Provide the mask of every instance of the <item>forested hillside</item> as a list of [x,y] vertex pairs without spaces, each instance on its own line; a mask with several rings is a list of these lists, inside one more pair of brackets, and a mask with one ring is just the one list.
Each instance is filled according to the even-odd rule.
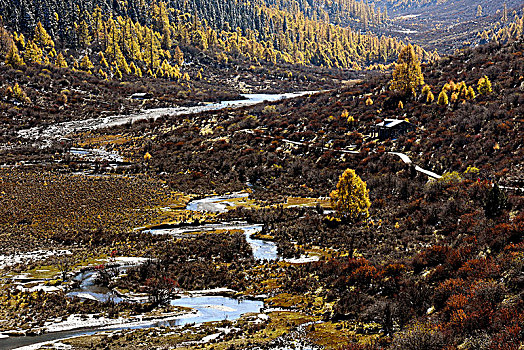
[[[144,276],[158,274],[177,278],[183,288],[210,288],[223,285],[250,293],[267,293],[266,304],[292,313],[289,320],[280,321],[278,311],[270,315],[270,321],[263,329],[244,323],[241,337],[224,337],[211,346],[235,349],[273,348],[269,340],[302,324],[304,338],[327,349],[393,349],[412,350],[429,349],[519,349],[523,341],[523,201],[522,136],[523,132],[524,42],[517,41],[504,45],[494,43],[446,57],[431,65],[418,66],[413,54],[407,49],[392,76],[372,74],[360,84],[291,100],[268,103],[248,109],[207,112],[192,117],[172,116],[76,136],[76,141],[92,147],[102,144],[136,162],[134,171],[157,175],[172,189],[203,194],[212,192],[225,193],[249,188],[250,198],[217,218],[222,222],[241,220],[264,225],[264,236],[275,241],[282,256],[290,259],[312,251],[321,254],[321,261],[296,264],[281,262],[254,267],[237,255],[238,262],[225,269],[190,259],[182,260],[178,245],[157,245],[162,264],[142,267],[119,282],[126,290],[145,283]],[[335,202],[327,213],[321,205],[307,208],[307,198],[320,198],[339,188],[336,181],[349,167],[366,181],[370,203],[368,220],[352,222],[339,215]],[[378,122],[388,118],[408,119],[416,128],[397,138],[378,139],[373,132]],[[133,333],[135,341],[177,344],[181,341]],[[440,175],[436,180],[416,169],[415,164]],[[226,261],[230,247],[224,243],[222,259]],[[406,75],[414,78],[412,84],[404,84]],[[124,345],[122,340],[115,340],[114,348]],[[267,338],[258,334],[268,331]],[[118,137],[119,142],[106,142]]]
[[522,9],[523,5],[521,1],[472,1],[468,0],[452,1],[404,1],[388,0],[375,2],[376,6],[388,9],[390,17],[389,25],[382,31],[387,35],[397,35],[407,41],[411,41],[422,46],[427,50],[437,49],[440,54],[452,54],[456,50],[474,46],[494,40],[502,40],[506,42],[509,37],[515,38],[522,34],[522,24],[521,19],[523,15]]
[[[422,12],[428,8],[433,10],[438,9],[443,10],[447,13],[433,13],[432,16],[440,16],[452,14],[464,16],[464,18],[468,19],[494,13],[498,11],[502,11],[504,4],[509,8],[522,4],[517,0],[496,0],[498,1],[482,0],[478,1],[466,0],[453,1],[447,0],[377,0],[372,2],[378,6],[387,8],[390,13],[401,14]],[[480,14],[478,10],[479,5],[481,9]]]
[[[167,349],[210,350],[306,349],[311,350],[523,350],[524,342],[524,67],[523,12],[517,1],[383,0],[374,3],[357,0],[0,0],[0,349],[47,348],[133,350]],[[451,53],[440,58],[435,48]]]
[[[61,51],[72,49],[78,50],[75,59],[85,59],[82,69],[92,69],[90,62],[101,65],[106,74],[133,73],[138,75],[145,73],[178,77],[178,70],[184,61],[180,49],[191,47],[217,55],[225,61],[228,56],[243,57],[253,62],[263,61],[271,63],[279,62],[330,67],[357,68],[373,63],[388,63],[396,58],[402,43],[397,39],[359,33],[347,28],[331,25],[327,13],[319,7],[293,6],[260,3],[226,1],[222,2],[160,2],[154,1],[146,2],[130,1],[126,3],[97,1],[57,1],[12,3],[4,1],[0,6],[5,24],[20,34],[24,34],[24,38],[14,37],[20,52],[36,44],[43,52],[44,62],[46,57],[51,61],[61,52],[67,61],[70,54]],[[366,17],[365,22],[382,22],[382,16],[371,7],[361,4],[340,2],[342,21],[357,17]],[[34,37],[36,27],[40,33],[44,29],[54,43],[41,41],[47,34]],[[436,57],[419,48],[418,51],[425,61]],[[140,68],[142,72],[130,67],[131,63]]]

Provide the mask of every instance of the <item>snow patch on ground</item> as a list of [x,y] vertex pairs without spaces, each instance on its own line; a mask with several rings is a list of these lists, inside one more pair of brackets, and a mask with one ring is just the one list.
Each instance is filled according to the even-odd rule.
[[285,259],[284,261],[289,263],[296,264],[307,263],[312,262],[319,261],[319,256],[313,255],[315,256],[302,256],[299,258],[293,258]]
[[63,288],[58,287],[54,286],[38,285],[28,289],[29,292],[41,291],[46,292],[56,292],[62,290]]
[[104,330],[115,330],[123,327],[126,328],[141,328],[149,326],[158,322],[166,322],[198,316],[198,312],[192,311],[194,312],[171,313],[162,317],[149,318],[145,319],[142,315],[131,318],[122,318],[122,317],[111,319],[113,318],[100,317],[97,314],[84,316],[76,314],[70,316],[64,321],[46,324],[44,328],[47,332],[56,332],[88,328],[97,328],[104,327]]
[[4,255],[0,255],[0,269],[17,264],[22,263],[26,263],[32,261],[43,260],[49,257],[54,256],[68,255],[73,254],[68,250],[38,250],[36,251],[27,252],[23,253],[17,253]]
[[258,313],[258,318],[262,320],[268,320],[269,318],[270,317],[266,314],[261,314],[263,313],[259,314]]
[[207,343],[211,341],[216,339],[221,336],[222,333],[217,333],[213,334],[203,337],[201,340],[202,343]]
[[48,342],[50,343],[46,343],[42,344],[43,343],[22,347],[23,348],[18,348],[15,350],[21,350],[21,349],[25,350],[34,349],[40,349],[41,346],[45,345],[47,350],[48,349],[63,350],[68,350],[74,348],[70,345],[59,342]]
[[150,259],[142,257],[141,257],[117,257],[113,260],[116,262],[128,265],[138,265],[146,262]]
[[122,318],[115,319],[111,319],[103,317],[94,317],[98,315],[91,315],[83,316],[74,314],[69,316],[66,320],[59,322],[47,324],[44,327],[47,332],[56,332],[76,329],[79,328],[99,327],[118,323],[123,324],[126,320]]

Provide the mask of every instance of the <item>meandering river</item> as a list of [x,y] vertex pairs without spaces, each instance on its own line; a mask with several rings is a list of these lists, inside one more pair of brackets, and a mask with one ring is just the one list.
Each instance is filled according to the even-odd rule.
[[138,113],[126,115],[120,115],[80,120],[76,120],[44,126],[39,126],[27,129],[20,130],[17,134],[21,137],[41,141],[45,143],[49,143],[53,140],[65,137],[69,134],[77,132],[84,132],[97,129],[117,126],[142,120],[156,119],[162,116],[171,115],[171,116],[196,114],[208,111],[214,111],[229,108],[240,108],[258,104],[267,101],[276,101],[316,93],[316,91],[301,92],[278,94],[243,94],[244,99],[231,101],[224,101],[217,103],[211,103],[190,107],[175,107],[151,109],[142,111]]
[[[145,321],[138,321],[108,326],[99,326],[52,332],[34,336],[0,338],[0,349],[37,349],[49,342],[54,342],[77,336],[94,334],[98,332],[140,328],[146,328],[163,326],[237,319],[244,313],[253,312],[260,312],[263,306],[263,302],[255,300],[238,300],[233,298],[221,296],[190,296],[172,300],[171,305],[190,307],[195,311],[183,317],[162,318]],[[281,94],[254,94],[242,95],[246,98],[241,100],[207,104],[193,107],[177,107],[148,110],[137,114],[98,118],[66,122],[42,127],[37,127],[19,131],[19,136],[26,138],[47,142],[64,137],[72,132],[81,132],[131,123],[140,120],[155,119],[164,115],[187,115],[227,108],[238,108],[253,105],[267,101],[273,101],[301,96],[315,92],[300,92]],[[242,222],[224,223],[191,228],[198,230],[235,229],[244,230],[247,241],[253,249],[254,258],[261,260],[274,260],[278,258],[276,245],[272,242],[255,239],[252,235],[261,231],[263,225],[254,225]],[[117,302],[122,300],[110,291],[96,286],[92,273],[76,277],[81,281],[80,286],[72,295],[88,297],[103,301],[110,298]],[[190,202],[187,209],[197,211],[223,212],[227,210],[228,205],[227,200],[246,196],[248,194],[235,194],[230,196],[208,197]],[[173,229],[170,234],[179,234],[188,228]],[[81,321],[77,327],[83,327]],[[79,154],[85,150],[78,150]]]
[[[244,299],[240,300],[223,296],[195,295],[170,300],[170,304],[174,306],[190,307],[194,312],[185,315],[154,319],[146,321],[134,321],[112,325],[78,328],[82,326],[81,320],[75,329],[52,332],[34,336],[0,338],[0,349],[36,349],[48,343],[84,335],[90,335],[100,332],[166,326],[180,326],[191,323],[199,323],[238,319],[244,313],[259,313],[265,304],[261,301]],[[276,245],[272,242],[268,242],[251,238],[252,234],[260,232],[262,225],[255,225],[242,222],[232,222],[231,223],[209,224],[197,226],[159,229],[148,231],[154,234],[162,234],[181,235],[194,232],[221,230],[243,230],[248,242],[251,246],[256,259],[274,260],[278,258]],[[96,284],[96,270],[78,273],[74,278],[81,283],[78,288],[69,293],[69,295],[92,299],[102,302],[109,300],[119,302],[126,300],[109,289]],[[226,196],[209,197],[191,202],[187,206],[192,210],[207,211],[222,210],[224,200],[244,197],[243,192]],[[207,203],[203,207],[201,203]]]

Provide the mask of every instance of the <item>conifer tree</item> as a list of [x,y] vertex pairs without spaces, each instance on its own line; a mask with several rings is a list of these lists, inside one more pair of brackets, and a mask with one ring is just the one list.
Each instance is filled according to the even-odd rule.
[[423,96],[427,96],[428,94],[431,90],[429,85],[424,85],[423,89],[422,90],[422,94]]
[[25,49],[26,43],[25,38],[23,34],[18,35],[15,31],[14,34],[14,41],[20,49]]
[[19,68],[25,65],[24,60],[20,56],[17,47],[15,46],[13,42],[6,56],[5,63],[10,65],[14,68]]
[[487,76],[485,75],[486,76],[480,78],[477,85],[477,89],[480,95],[486,95],[492,92],[492,87],[491,82]]
[[109,68],[109,65],[107,61],[103,52],[99,52],[100,62],[100,64],[102,67]]
[[484,208],[486,216],[491,217],[495,217],[501,214],[503,210],[507,207],[507,197],[500,187],[495,183],[492,188],[488,190],[486,197],[484,201]]
[[67,62],[64,57],[62,53],[60,52],[57,56],[56,58],[55,65],[60,68],[67,68],[68,66]]
[[79,46],[82,48],[87,48],[91,43],[91,37],[88,25],[83,19],[77,27],[76,25],[78,41],[79,41]]
[[98,72],[99,76],[106,80],[108,79],[107,73],[100,68]]
[[459,98],[459,94],[457,92],[453,92],[451,95],[450,102],[453,103],[457,103]]
[[403,48],[399,55],[396,67],[393,73],[393,77],[390,89],[399,91],[407,95],[413,95],[417,87],[425,83],[421,71],[420,63],[412,45],[410,44]]
[[15,83],[15,84],[12,89],[13,93],[13,97],[19,101],[20,102],[25,103],[29,103],[31,102],[29,98],[28,98],[26,94],[21,88],[18,83]]
[[81,60],[79,64],[80,69],[84,70],[86,71],[91,69],[95,67],[94,66],[90,60],[88,55],[86,54]]
[[443,89],[439,94],[437,102],[440,105],[447,105],[449,103],[448,96],[445,90]]
[[468,101],[469,100],[475,99],[476,95],[472,86],[470,86],[467,91],[465,97]]
[[336,189],[330,193],[331,205],[341,219],[351,222],[358,222],[365,219],[369,216],[369,208],[371,204],[369,197],[369,192],[364,181],[357,175],[353,169],[346,169],[339,179]]
[[42,63],[43,55],[43,53],[36,43],[30,40],[26,45],[26,49],[24,53],[24,59],[26,62],[30,62],[40,64]]
[[426,101],[426,103],[430,104],[433,103],[434,99],[434,95],[430,90],[427,94]]
[[121,80],[123,76],[122,77],[122,72],[120,70],[118,66],[116,68],[115,66],[114,76],[116,79]]
[[157,36],[154,31],[146,27],[145,30],[146,32],[144,49],[142,54],[145,62],[149,68],[152,72],[161,65],[159,61],[160,57],[160,42]]
[[51,37],[47,32],[43,26],[41,22],[38,22],[34,32],[33,41],[35,43],[39,46],[46,49],[50,49],[54,47],[54,43]]

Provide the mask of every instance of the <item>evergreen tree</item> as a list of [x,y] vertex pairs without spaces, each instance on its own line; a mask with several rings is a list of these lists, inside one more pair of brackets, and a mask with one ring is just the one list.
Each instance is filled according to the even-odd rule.
[[465,97],[468,101],[469,100],[475,99],[476,95],[473,88],[470,86],[467,91]]
[[476,17],[481,17],[482,15],[482,6],[479,4],[477,7]]
[[24,53],[24,59],[26,62],[30,62],[40,64],[42,63],[43,55],[43,53],[36,43],[30,40],[26,45],[26,49]]
[[88,25],[83,19],[77,27],[76,25],[77,31],[77,35],[79,43],[80,48],[87,48],[91,43],[91,37]]
[[505,193],[501,190],[499,186],[495,183],[488,191],[485,199],[484,206],[485,213],[487,217],[494,217],[499,216],[502,212],[507,206],[507,197]]
[[15,83],[15,84],[12,89],[13,95],[13,97],[22,103],[29,103],[31,102],[29,98],[28,98],[26,94],[21,88],[18,83]]
[[26,46],[25,37],[23,34],[18,35],[15,31],[14,36],[14,40],[17,45],[20,49],[25,49]]
[[434,99],[434,95],[430,90],[427,94],[426,101],[426,103],[430,104],[433,103]]
[[79,64],[80,69],[87,71],[93,68],[94,68],[94,66],[92,62],[90,60],[88,55],[86,54],[81,60]]
[[109,65],[107,61],[103,52],[99,52],[100,65],[105,68],[109,68]]
[[35,28],[33,39],[33,42],[37,44],[38,46],[43,48],[48,49],[54,48],[54,43],[51,37],[44,28],[41,22],[38,22]]
[[145,30],[146,34],[145,35],[145,43],[144,43],[142,55],[146,64],[152,72],[156,70],[160,65],[160,41],[154,31],[146,27]]
[[63,68],[67,68],[68,66],[67,62],[64,57],[62,53],[61,52],[57,55],[56,59],[55,64],[57,67]]

